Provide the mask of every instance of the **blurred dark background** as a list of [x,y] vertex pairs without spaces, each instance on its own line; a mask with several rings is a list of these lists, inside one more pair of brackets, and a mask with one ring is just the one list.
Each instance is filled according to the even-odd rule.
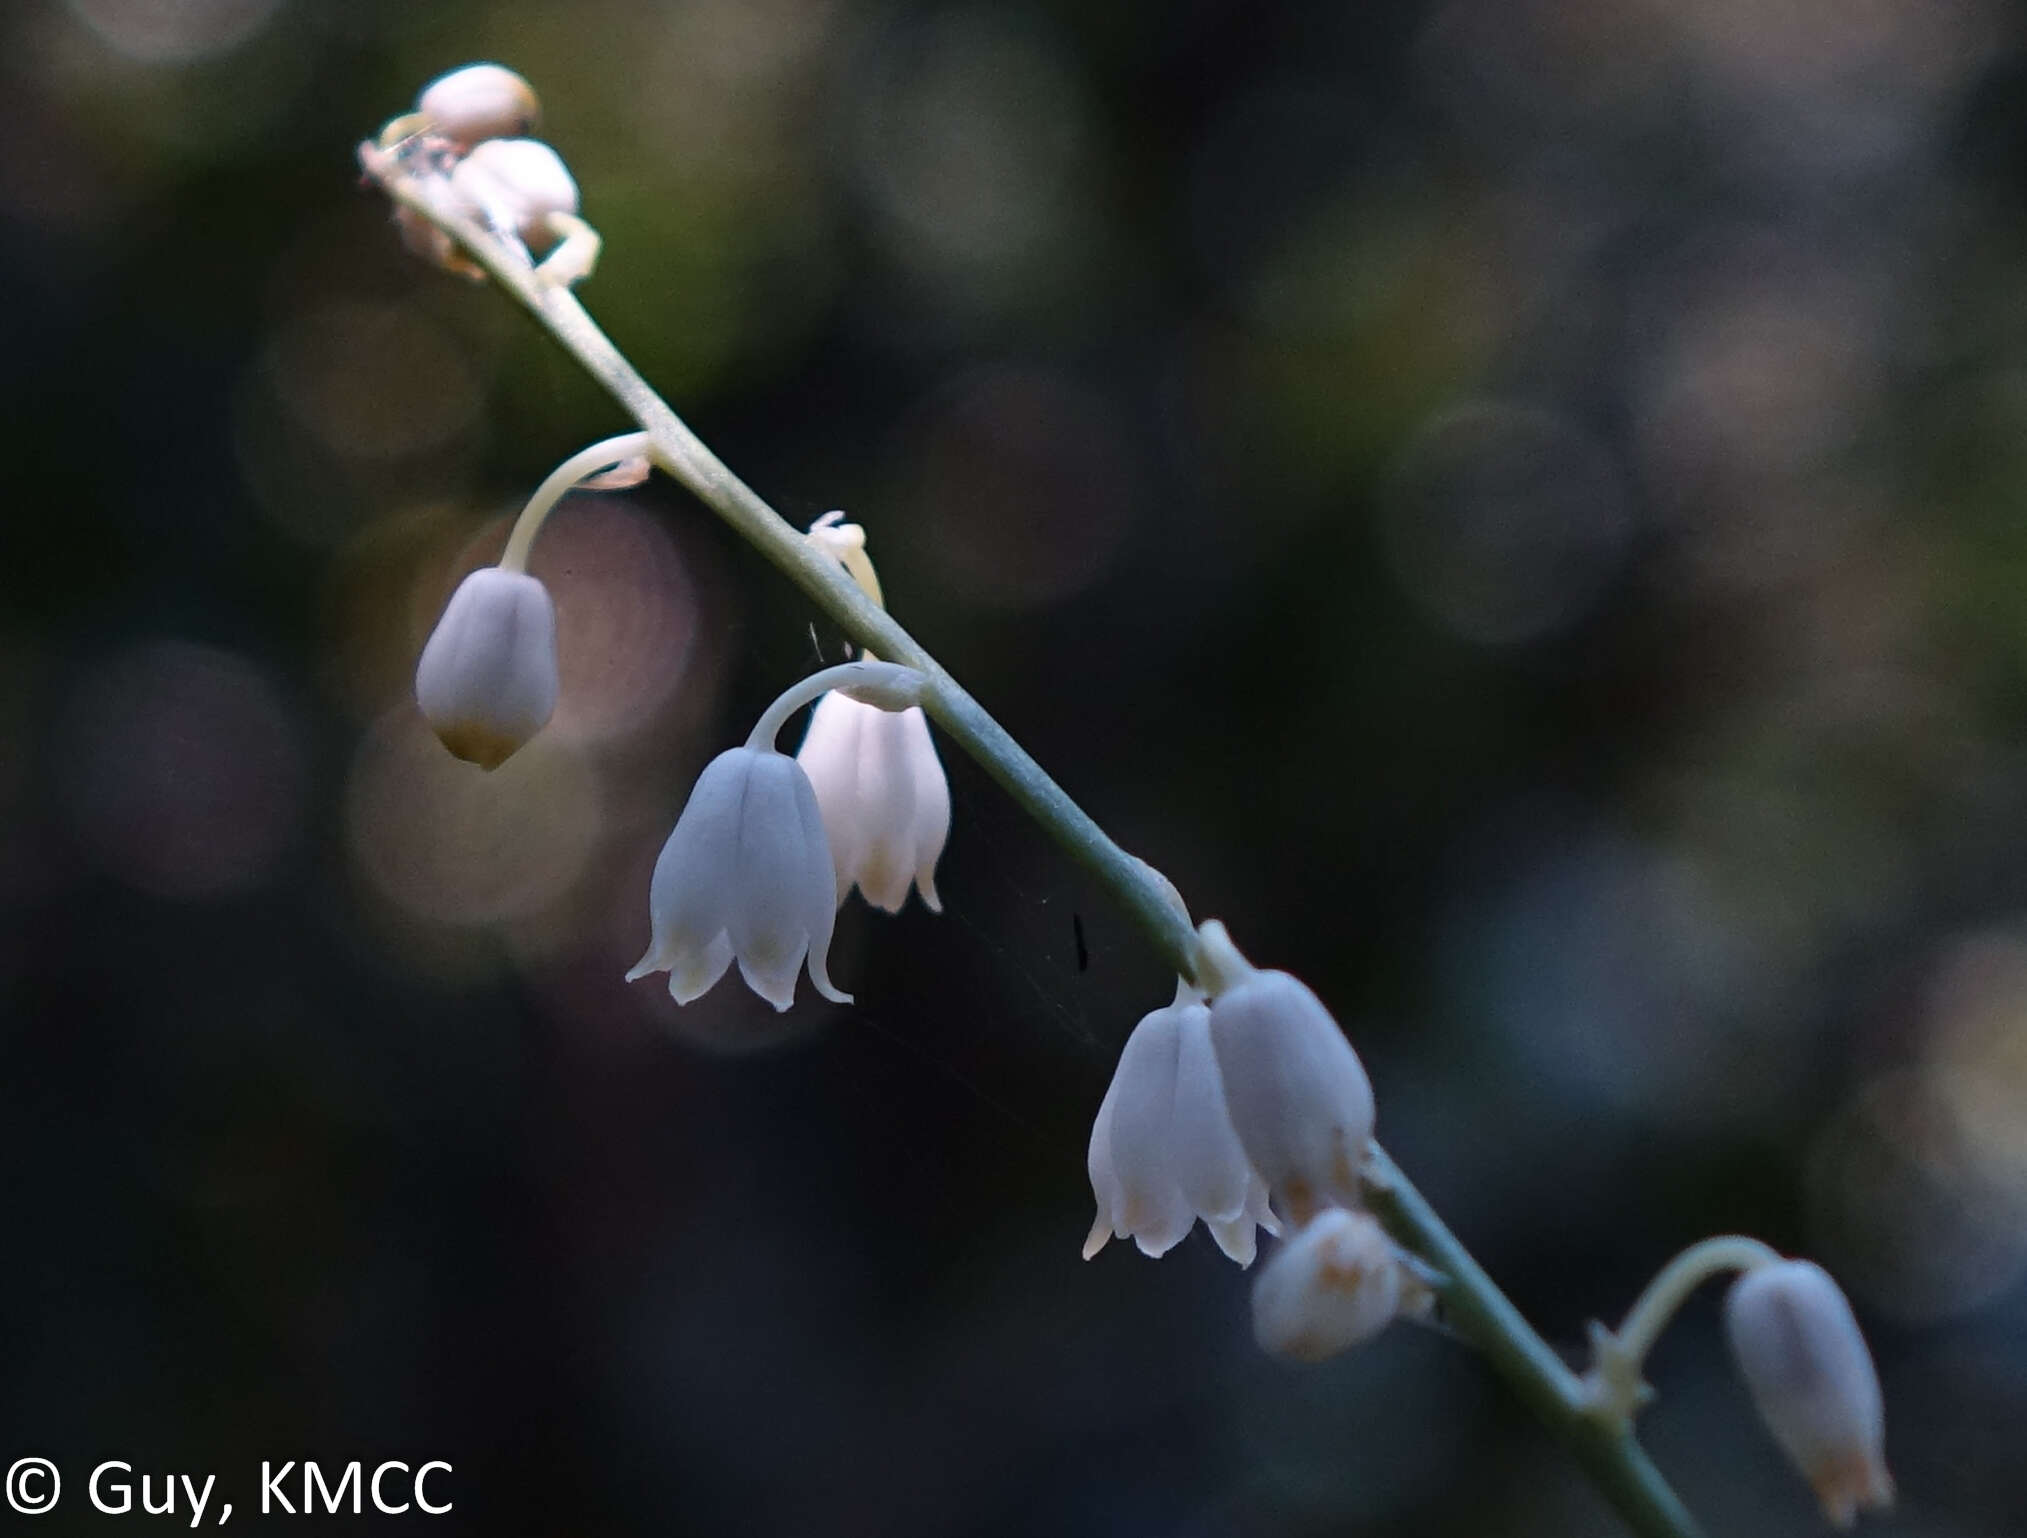
[[[620,975],[645,946],[647,871],[698,767],[842,637],[669,483],[567,503],[534,558],[562,609],[565,700],[543,737],[492,777],[445,757],[411,704],[413,660],[451,585],[555,461],[627,423],[508,301],[406,257],[351,151],[439,71],[493,57],[529,75],[608,247],[584,300],[710,443],[798,523],[840,505],[868,528],[893,608],[1120,839],[1334,1005],[1374,1075],[1382,1137],[1550,1338],[1572,1348],[1683,1243],[1735,1229],[1820,1258],[1854,1295],[1877,1349],[1903,1506],[1879,1534],[2019,1534],[2027,1478],[2027,107],[2021,7],[1986,0],[1455,0],[1434,4],[876,4],[847,0],[408,4],[290,0],[16,0],[0,16],[0,260],[7,506],[0,536],[0,1317],[6,1457],[54,1456],[67,1492],[38,1533],[98,1530],[82,1487],[95,1462],[216,1475],[247,1523],[263,1459],[451,1461],[452,1516],[379,1529],[510,1534],[1612,1534],[1613,1518],[1464,1348],[1409,1327],[1317,1370],[1269,1363],[1250,1343],[1246,1280],[1199,1233],[1157,1266],[1116,1245],[1086,1265],[1084,1143],[1120,1041],[1172,987],[1142,942],[971,764],[956,762],[943,917],[844,912],[831,972],[859,1003],[776,1016],[731,982],[687,1011]],[[1715,1534],[1810,1532],[1814,1508],[1752,1419],[1702,1297],[1657,1353],[1650,1444]]]

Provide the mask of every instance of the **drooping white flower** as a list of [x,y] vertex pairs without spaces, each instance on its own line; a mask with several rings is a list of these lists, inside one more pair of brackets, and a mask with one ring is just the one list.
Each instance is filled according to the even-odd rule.
[[545,585],[527,573],[486,566],[470,573],[455,591],[419,658],[415,684],[419,707],[449,751],[488,770],[497,767],[546,723],[555,708],[559,688],[555,609]]
[[494,138],[477,144],[450,172],[451,194],[467,213],[482,220],[498,231],[515,236],[536,253],[560,239],[551,222],[551,215],[576,215],[579,191],[565,164],[552,148],[539,140],[523,138]]
[[1314,993],[1287,972],[1253,970],[1237,952],[1215,921],[1200,931],[1220,986],[1210,1008],[1210,1034],[1222,1074],[1231,1122],[1251,1164],[1265,1182],[1279,1212],[1301,1224],[1325,1204],[1356,1208],[1362,1200],[1360,1173],[1373,1132],[1374,1105],[1370,1082],[1356,1053]]
[[1302,1362],[1317,1362],[1375,1336],[1402,1311],[1405,1274],[1402,1256],[1377,1221],[1368,1214],[1329,1206],[1294,1232],[1268,1259],[1253,1282],[1252,1305],[1255,1341],[1270,1354]]
[[835,913],[834,874],[822,816],[807,776],[794,760],[772,749],[749,745],[722,753],[705,768],[656,863],[650,889],[651,944],[627,980],[666,969],[675,1002],[685,1004],[710,989],[735,959],[748,986],[784,1012],[793,1002],[797,972],[806,964],[811,982],[824,997],[841,1004],[851,1002],[827,977],[827,954]]
[[1891,1506],[1895,1490],[1883,1458],[1883,1399],[1872,1359],[1844,1294],[1819,1266],[1804,1260],[1785,1260],[1754,1268],[1740,1276],[1727,1295],[1724,1321],[1733,1352],[1760,1415],[1780,1446],[1813,1487],[1827,1517],[1839,1527],[1849,1527],[1859,1511]]
[[935,866],[949,833],[950,803],[947,781],[920,706],[892,713],[833,690],[818,700],[797,758],[810,778],[829,834],[839,905],[855,883],[870,904],[896,914],[906,902],[911,879],[931,912],[942,911],[934,882]]
[[1280,1225],[1268,1207],[1266,1188],[1245,1157],[1226,1112],[1224,1089],[1209,1033],[1209,1012],[1196,991],[1180,983],[1174,1003],[1145,1015],[1128,1039],[1093,1126],[1087,1163],[1098,1212],[1083,1252],[1089,1260],[1113,1237],[1132,1238],[1144,1254],[1157,1258],[1181,1240],[1201,1217],[1224,1253],[1244,1267],[1256,1254],[1256,1225],[1278,1234]]
[[426,122],[428,130],[459,146],[471,147],[484,140],[521,137],[533,128],[539,113],[539,102],[530,84],[515,72],[495,63],[476,63],[453,70],[432,81],[419,95],[416,112]]

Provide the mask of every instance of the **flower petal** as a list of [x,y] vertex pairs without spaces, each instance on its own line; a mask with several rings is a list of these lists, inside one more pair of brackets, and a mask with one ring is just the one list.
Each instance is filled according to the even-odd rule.
[[819,994],[834,1003],[851,1004],[853,996],[835,987],[827,975],[828,948],[833,932],[837,905],[834,899],[834,868],[822,813],[809,778],[796,763],[787,760],[801,832],[805,870],[803,907],[807,941],[806,964],[809,977]]
[[1195,1212],[1214,1225],[1242,1219],[1255,1174],[1233,1129],[1226,1106],[1223,1082],[1209,1033],[1210,1008],[1196,1002],[1169,1008],[1178,1030],[1178,1054],[1170,1164],[1183,1195]]
[[[809,941],[810,878],[814,870],[796,791],[798,780],[807,781],[792,759],[771,750],[753,750],[746,795],[739,822],[736,865],[732,875],[734,894],[726,925],[741,973],[753,990],[782,1010],[790,1007]],[[830,910],[830,881],[822,883],[826,906]]]
[[738,855],[738,830],[753,756],[745,749],[733,749],[712,760],[695,783],[686,806],[657,859],[649,894],[652,939],[645,956],[627,975],[630,981],[657,969],[671,971],[671,992],[695,998],[721,976],[731,957],[716,961],[716,949],[725,935]]
[[841,905],[852,889],[858,864],[862,822],[858,814],[857,763],[860,736],[866,712],[872,709],[832,690],[821,697],[812,712],[809,726],[796,757],[810,780],[820,808],[833,861],[837,905]]
[[1255,1171],[1250,1182],[1246,1207],[1246,1215],[1261,1228],[1271,1235],[1278,1237],[1283,1233],[1283,1224],[1270,1207],[1268,1189],[1263,1181]]
[[1230,1220],[1206,1220],[1206,1225],[1221,1251],[1230,1259],[1244,1268],[1252,1264],[1257,1254],[1256,1225],[1249,1215]]
[[915,868],[909,837],[914,817],[914,773],[909,760],[905,718],[908,712],[891,713],[864,706],[874,714],[862,724],[856,770],[856,815],[860,822],[855,880],[868,903],[889,913],[898,913],[905,903]]
[[1111,1126],[1117,1098],[1117,1075],[1109,1084],[1094,1122],[1087,1153],[1087,1170],[1096,1204],[1096,1217],[1082,1250],[1084,1260],[1092,1259],[1115,1234],[1114,1214],[1120,1205],[1118,1182],[1111,1155]]
[[914,812],[908,840],[912,848],[916,884],[925,905],[933,912],[942,912],[934,880],[935,869],[946,842],[952,817],[947,778],[936,751],[926,716],[920,707],[914,707],[901,715],[908,743],[908,756],[914,783]]
[[1176,1181],[1171,1162],[1171,1132],[1180,1037],[1171,1008],[1153,1011],[1142,1019],[1124,1046],[1114,1082],[1118,1095],[1111,1126],[1111,1150],[1121,1198],[1115,1213],[1115,1229],[1131,1234],[1144,1253],[1158,1258],[1187,1234],[1195,1218]]
[[700,950],[686,950],[669,965],[668,991],[677,1004],[687,1004],[710,990],[726,972],[734,958],[730,937],[722,930]]

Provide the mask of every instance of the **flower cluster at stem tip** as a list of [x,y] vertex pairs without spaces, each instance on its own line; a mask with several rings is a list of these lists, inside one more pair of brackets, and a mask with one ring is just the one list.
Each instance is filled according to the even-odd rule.
[[[361,161],[371,175],[382,178],[397,168],[432,192],[432,204],[448,213],[475,221],[515,247],[551,281],[568,286],[592,274],[600,249],[599,237],[578,215],[579,191],[563,160],[549,144],[527,136],[541,115],[538,97],[525,79],[500,64],[477,63],[448,72],[422,89],[413,112],[390,121],[375,140],[360,147]],[[486,275],[439,225],[415,210],[401,206],[394,218],[408,248],[443,269],[479,281]]]
[[[1294,1362],[1316,1362],[1373,1338],[1395,1320],[1429,1318],[1445,1295],[1498,1297],[1483,1279],[1447,1277],[1396,1241],[1398,1232],[1433,1255],[1444,1248],[1379,1200],[1404,1184],[1373,1144],[1375,1096],[1359,1056],[1317,995],[1290,973],[1253,967],[1216,920],[1191,930],[1178,893],[1147,866],[1137,867],[1169,900],[1185,940],[1172,954],[1191,974],[1130,1032],[1091,1129],[1086,1164],[1097,1210],[1083,1253],[1091,1260],[1116,1236],[1159,1259],[1202,1222],[1226,1257],[1251,1267],[1262,1230],[1280,1241],[1252,1280],[1252,1327],[1261,1349]],[[870,906],[898,914],[913,889],[932,913],[943,911],[934,876],[950,829],[951,797],[928,721],[940,706],[930,675],[865,654],[797,681],[765,710],[745,743],[717,755],[698,777],[656,863],[648,895],[650,944],[628,980],[663,971],[678,1005],[695,1000],[733,970],[780,1011],[792,1007],[801,974],[830,1002],[852,1001],[830,981],[827,955],[836,913],[856,888]],[[1891,1503],[1878,1377],[1848,1301],[1822,1268],[1733,1235],[1693,1244],[1656,1275],[1617,1333],[1594,1324],[1592,1367],[1552,1393],[1621,1441],[1652,1392],[1640,1374],[1648,1350],[1690,1289],[1718,1270],[1740,1271],[1724,1307],[1730,1349],[1761,1419],[1838,1525]],[[367,176],[401,192],[395,217],[410,248],[448,271],[484,278],[461,239],[517,284],[570,285],[591,274],[600,247],[563,160],[530,134],[540,108],[526,80],[494,63],[448,72],[359,151]],[[566,491],[631,485],[650,473],[650,435],[641,431],[595,444],[561,464],[526,504],[498,564],[469,573],[451,596],[417,663],[417,705],[450,752],[489,770],[504,762],[548,723],[559,697],[556,604],[526,563],[543,521]],[[801,538],[843,570],[873,605],[885,606],[863,528],[831,512]],[[794,757],[775,746],[790,717],[815,707]],[[1511,1341],[1525,1329],[1497,1322],[1486,1335]]]

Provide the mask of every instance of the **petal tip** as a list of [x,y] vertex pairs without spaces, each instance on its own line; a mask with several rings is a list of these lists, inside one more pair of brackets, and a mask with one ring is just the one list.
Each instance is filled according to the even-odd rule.
[[1160,1260],[1178,1241],[1175,1237],[1164,1240],[1150,1237],[1144,1233],[1136,1233],[1134,1237],[1134,1242],[1141,1253],[1151,1259]]
[[1249,1218],[1243,1217],[1227,1222],[1206,1222],[1219,1249],[1225,1256],[1243,1269],[1250,1268],[1257,1257],[1257,1239],[1253,1223]]
[[836,1004],[851,1004],[855,1002],[853,995],[838,988],[828,977],[826,956],[812,949],[806,960],[805,968],[812,984],[823,997]]

